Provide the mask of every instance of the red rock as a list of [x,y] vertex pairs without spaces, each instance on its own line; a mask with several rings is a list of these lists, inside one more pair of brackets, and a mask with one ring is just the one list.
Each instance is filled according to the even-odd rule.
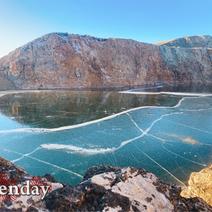
[[64,88],[68,89],[79,88],[103,88],[132,87],[144,85],[154,85],[158,83],[178,84],[180,83],[189,84],[194,83],[205,84],[212,83],[212,36],[198,36],[183,38],[157,45],[148,44],[126,39],[101,39],[88,36],[84,36],[62,33],[52,33],[37,39],[17,49],[6,56],[0,59],[0,83],[0,89],[47,89]]

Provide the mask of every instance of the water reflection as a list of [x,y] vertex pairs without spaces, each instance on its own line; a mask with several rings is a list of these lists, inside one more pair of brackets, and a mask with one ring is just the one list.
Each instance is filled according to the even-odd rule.
[[121,94],[117,92],[108,92],[86,91],[60,91],[56,92],[48,91],[50,92],[30,93],[10,94],[0,98],[0,111],[4,114],[14,119],[23,124],[33,127],[38,127],[51,128],[70,125],[77,124],[97,119],[116,113],[132,108],[147,105],[162,105],[173,106],[179,101],[180,97],[169,97],[166,95],[139,95]]
[[[43,175],[50,172],[57,180],[66,183],[75,184],[80,181],[81,177],[89,167],[102,164],[117,166],[131,166],[144,168],[156,174],[164,180],[170,182],[185,182],[192,171],[196,171],[211,162],[212,148],[211,140],[212,130],[211,121],[212,115],[212,96],[188,97],[169,95],[161,95],[127,94],[115,92],[79,91],[46,91],[44,92],[14,93],[0,97],[0,134],[1,138],[0,147],[0,156],[12,161],[33,175]],[[146,105],[167,106],[177,105],[176,107],[147,107],[126,112],[103,121],[99,121],[92,124],[76,128],[56,128],[58,127],[82,123],[111,115],[129,109]],[[57,129],[42,129],[44,128],[55,128]]]

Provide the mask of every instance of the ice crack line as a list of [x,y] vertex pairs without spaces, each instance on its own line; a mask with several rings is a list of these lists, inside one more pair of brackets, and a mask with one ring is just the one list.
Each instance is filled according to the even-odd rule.
[[[192,163],[202,166],[204,166],[204,167],[208,165],[204,164],[203,164],[192,160],[182,156],[181,155],[176,153],[172,151],[167,149],[163,144],[165,142],[167,142],[167,139],[164,139],[159,137],[147,132],[146,135],[154,138],[160,141],[161,142],[163,142],[162,145],[163,148],[169,153],[184,159]],[[139,127],[137,123],[135,121],[130,114],[127,114],[132,122],[135,126],[138,129],[143,133],[145,133],[145,131]]]
[[121,143],[118,147],[108,148],[97,148],[99,149],[77,147],[72,145],[56,144],[49,144],[51,143],[46,144],[42,144],[41,147],[46,149],[53,150],[62,150],[73,153],[82,154],[92,155],[97,154],[113,153],[113,152],[117,151],[126,145],[146,135],[151,130],[154,125],[165,117],[177,114],[181,114],[183,112],[175,112],[171,113],[165,114],[162,115],[151,123],[151,124],[145,131],[140,128],[139,127],[136,123],[135,120],[133,123],[137,125],[138,129],[140,129],[141,134],[137,136],[121,142]]
[[165,91],[160,92],[156,92],[140,91],[136,91],[129,90],[125,91],[120,91],[119,93],[131,94],[135,94],[150,95],[163,95],[161,94],[169,95],[182,96],[197,97],[211,97],[212,95],[211,93],[194,93],[178,92],[163,92]]
[[109,120],[124,114],[141,109],[157,109],[155,108],[164,109],[168,109],[177,108],[181,106],[182,102],[186,99],[199,98],[203,96],[199,96],[197,97],[184,97],[180,99],[178,103],[174,106],[143,106],[130,109],[119,113],[115,114],[102,118],[86,122],[79,124],[61,127],[55,128],[22,128],[7,130],[0,130],[0,134],[11,133],[20,133],[24,132],[37,133],[46,133],[62,131],[78,128],[83,127],[97,123]]
[[186,185],[180,180],[176,177],[168,170],[161,165],[155,160],[146,153],[141,150],[140,151],[153,162],[156,164],[162,169],[175,179],[175,180],[181,184],[186,187]]
[[[122,142],[119,147],[116,148],[115,151],[119,150],[119,149],[128,144],[148,134],[150,130],[154,127],[156,123],[160,121],[164,118],[172,115],[182,114],[182,112],[175,112],[171,113],[165,114],[162,115],[158,118],[154,120],[146,130],[141,129],[137,124],[136,124],[136,128],[137,126],[139,130],[140,128],[141,133],[142,131],[141,135],[138,136],[128,140]],[[136,123],[134,120],[133,124],[134,123]]]
[[[160,141],[161,143],[162,141],[162,147],[169,153],[182,158],[195,164],[202,166],[204,166],[204,167],[208,165],[201,163],[200,163],[187,158],[183,156],[172,151],[167,149],[167,148],[164,147],[164,143],[171,142],[166,139],[164,139],[162,138],[149,133],[146,135],[154,138]],[[201,144],[204,145],[209,145],[207,144]]]
[[[157,122],[170,114],[165,114],[160,117],[154,121],[152,123],[148,129],[144,131],[145,130],[141,129],[135,121],[130,114],[127,113],[131,121],[140,132],[142,132],[141,136],[145,135],[151,136],[163,142],[167,141],[166,140],[162,138],[158,137],[148,133]],[[186,186],[183,182],[176,177],[168,170],[160,164],[149,155],[143,151],[141,150],[140,150],[143,154],[156,164],[162,169],[166,172],[181,184],[184,186]],[[206,166],[205,164],[202,164],[186,158],[178,154],[168,150],[167,147],[166,149],[162,143],[162,147],[168,152],[184,159],[190,162],[197,164],[197,165]],[[181,112],[177,112],[173,114],[181,114]]]
[[37,158],[29,155],[27,154],[23,154],[19,152],[10,150],[8,149],[4,149],[5,151],[14,153],[20,155],[24,157],[26,157],[39,162],[53,167],[64,171],[76,176],[80,178],[83,178],[83,176],[78,173],[74,172],[70,170],[57,165],[51,163]]
[[169,122],[171,122],[177,125],[192,129],[198,131],[208,134],[212,134],[212,132],[200,129],[189,125],[183,124],[185,123],[178,122],[174,121],[176,122],[169,120]]
[[188,112],[198,112],[210,110],[212,109],[212,107],[210,107],[208,108],[193,109],[181,109],[181,111]]
[[176,153],[170,150],[166,147],[165,147],[163,143],[162,146],[165,150],[171,154],[176,155],[178,157],[183,158],[183,159],[195,164],[205,167],[208,165],[201,163],[200,163],[187,158],[182,156],[182,155]]
[[129,113],[126,113],[127,116],[128,114],[128,116],[133,124],[134,124],[137,129],[142,133],[144,133],[144,130],[139,127],[138,125]]
[[41,149],[41,147],[37,147],[37,148],[30,152],[22,155],[22,156],[16,159],[11,161],[13,163],[17,162],[23,159],[23,158],[33,154],[34,153],[40,149]]

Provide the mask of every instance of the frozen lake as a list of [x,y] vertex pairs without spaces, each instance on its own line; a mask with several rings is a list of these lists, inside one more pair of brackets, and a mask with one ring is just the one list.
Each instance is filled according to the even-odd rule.
[[191,93],[182,91],[178,93],[173,92],[149,91],[136,89],[125,92],[81,91],[47,91],[2,93],[0,100],[0,156],[10,160],[33,175],[42,175],[49,173],[62,182],[73,184],[80,182],[85,171],[91,166],[102,164],[117,166],[128,166],[141,167],[154,173],[166,181],[181,184],[186,182],[191,172],[200,170],[212,161],[212,94],[199,92]]

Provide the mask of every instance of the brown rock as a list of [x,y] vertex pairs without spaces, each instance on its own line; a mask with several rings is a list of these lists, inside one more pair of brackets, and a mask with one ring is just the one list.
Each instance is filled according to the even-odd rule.
[[[43,200],[40,195],[36,196],[31,195],[27,196],[20,196],[13,200],[5,200],[0,202],[0,211],[52,211],[59,212],[64,211],[68,212],[77,211],[145,211],[171,211],[183,212],[198,211],[212,211],[212,207],[208,205],[201,199],[197,197],[193,198],[185,198],[180,196],[181,188],[177,186],[167,184],[161,181],[153,174],[142,169],[130,168],[132,167],[124,168],[105,166],[107,167],[102,166],[98,167],[93,167],[88,170],[83,180],[80,184],[75,186],[63,185],[59,183],[52,182],[52,178],[50,176],[46,176],[46,178],[40,178],[42,181],[52,185],[52,189]],[[32,177],[6,160],[0,158],[0,168],[11,178],[10,172],[14,170],[16,171],[16,177],[22,179],[22,182]]]
[[199,172],[195,172],[191,173],[188,183],[188,187],[182,190],[181,195],[182,196],[187,198],[200,197],[210,205],[212,206],[212,165],[211,165],[206,168],[202,170]]
[[212,83],[212,50],[211,46],[212,40],[212,36],[197,36],[179,39],[160,45],[153,45],[125,39],[101,39],[88,36],[83,36],[64,33],[51,33],[35,40],[17,49],[6,56],[0,59],[0,81],[4,82],[0,88],[1,89],[51,89],[62,88],[66,89],[107,88],[134,87],[144,85],[154,85],[159,83],[178,84],[180,83],[189,84],[193,83],[204,84]]

